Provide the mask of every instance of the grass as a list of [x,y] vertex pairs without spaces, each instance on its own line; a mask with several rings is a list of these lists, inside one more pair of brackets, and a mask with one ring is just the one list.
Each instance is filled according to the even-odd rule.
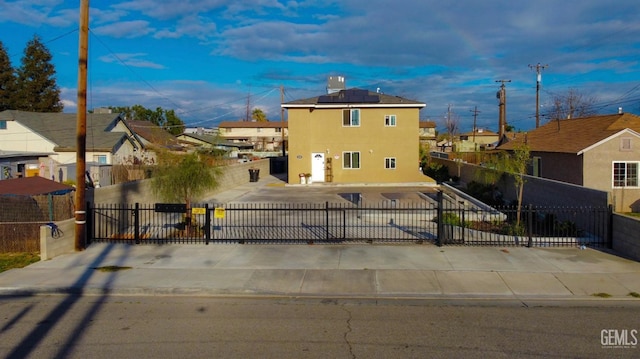
[[39,253],[19,252],[21,253],[0,253],[0,272],[6,271],[10,269],[18,268],[22,268],[31,264],[39,261],[40,257]]

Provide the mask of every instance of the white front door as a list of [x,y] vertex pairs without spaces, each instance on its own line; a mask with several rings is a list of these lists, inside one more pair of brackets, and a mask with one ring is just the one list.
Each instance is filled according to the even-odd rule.
[[311,178],[313,182],[324,182],[325,178],[325,160],[324,153],[312,153],[312,161],[311,172],[312,176]]

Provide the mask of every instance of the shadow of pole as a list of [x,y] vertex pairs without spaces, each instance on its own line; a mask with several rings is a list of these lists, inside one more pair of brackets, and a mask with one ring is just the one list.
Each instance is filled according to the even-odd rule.
[[[26,336],[21,341],[11,352],[6,358],[9,359],[19,359],[28,357],[30,353],[36,349],[39,343],[43,341],[56,324],[59,321],[69,312],[82,295],[82,289],[75,293],[73,288],[84,288],[94,273],[96,268],[104,261],[107,256],[114,248],[115,244],[108,244],[102,251],[69,289],[70,291],[67,297],[50,312],[47,317],[40,321],[40,325],[35,328]],[[109,289],[109,285],[115,277],[116,273],[112,272],[103,287],[103,294],[100,298],[91,308],[77,325],[62,347],[61,351],[54,357],[59,358],[66,357],[79,339],[85,326],[95,314],[108,297]],[[124,255],[121,260],[126,258]]]

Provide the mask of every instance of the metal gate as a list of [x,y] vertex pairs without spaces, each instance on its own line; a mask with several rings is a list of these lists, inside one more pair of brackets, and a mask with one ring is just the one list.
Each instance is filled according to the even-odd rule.
[[609,246],[611,209],[584,207],[513,207],[480,209],[463,204],[453,205],[446,203],[436,206],[425,203],[398,203],[392,201],[373,206],[356,203],[257,203],[197,204],[188,210],[184,204],[88,205],[88,241],[95,242],[173,243],[340,243],[344,242],[429,243],[440,245],[558,246],[584,246],[600,247]]

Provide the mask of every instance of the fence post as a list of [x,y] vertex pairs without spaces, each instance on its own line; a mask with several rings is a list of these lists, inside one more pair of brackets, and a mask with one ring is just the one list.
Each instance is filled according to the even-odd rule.
[[533,208],[532,204],[528,204],[528,220],[527,218],[528,225],[528,230],[527,228],[528,234],[528,240],[527,247],[531,248],[532,246],[533,218]]
[[613,247],[613,216],[613,207],[614,206],[610,205],[608,207],[606,220],[607,228],[607,241],[606,245],[608,249],[612,249]]
[[138,244],[140,243],[140,226],[139,213],[140,215],[139,208],[139,203],[135,203],[134,214],[134,235],[135,243]]
[[211,212],[208,203],[206,203],[205,206],[205,241],[206,245],[208,245],[211,237]]
[[438,191],[437,196],[437,239],[436,241],[438,246],[442,246],[443,244],[443,240],[442,236],[443,232],[443,193],[442,191]]
[[326,201],[325,206],[325,222],[326,234],[326,238],[327,242],[330,238],[329,225],[329,203],[330,202]]

